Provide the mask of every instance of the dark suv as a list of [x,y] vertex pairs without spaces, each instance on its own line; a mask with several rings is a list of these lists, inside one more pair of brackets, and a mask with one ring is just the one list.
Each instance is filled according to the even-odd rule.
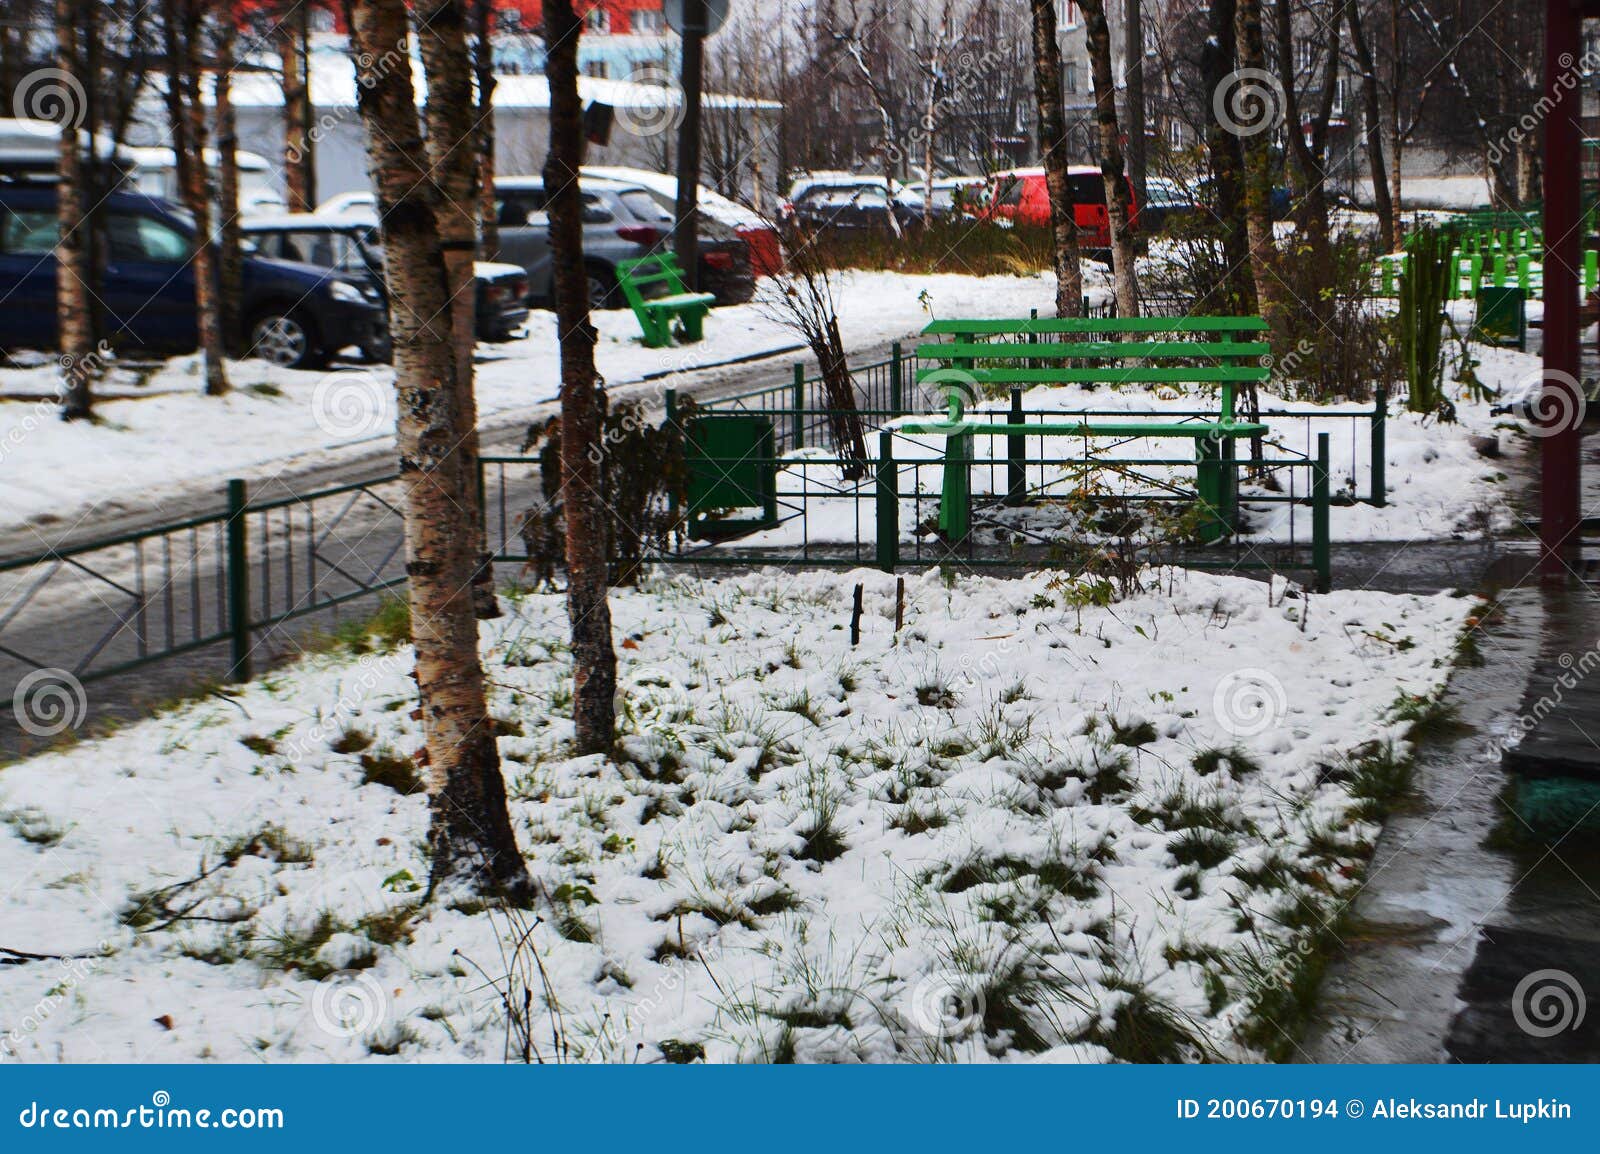
[[[291,214],[252,217],[241,221],[242,234],[260,256],[306,263],[330,270],[377,294],[387,304],[387,288],[384,277],[385,257],[377,219],[367,214],[352,213],[343,215]],[[515,338],[527,320],[528,275],[522,267],[485,262],[475,262],[475,313],[477,337],[486,342],[501,342]],[[388,360],[387,346],[362,349],[371,360]]]
[[[194,228],[188,213],[166,201],[131,193],[114,193],[99,205],[96,243],[103,245],[103,277],[96,293],[102,331],[114,345],[161,352],[185,352],[197,346],[197,316],[192,255]],[[252,354],[294,368],[316,368],[347,346],[368,347],[386,342],[387,321],[381,299],[330,269],[250,256],[244,261],[240,313]],[[57,342],[56,293],[58,228],[54,185],[20,183],[0,186],[0,347],[54,348]]]

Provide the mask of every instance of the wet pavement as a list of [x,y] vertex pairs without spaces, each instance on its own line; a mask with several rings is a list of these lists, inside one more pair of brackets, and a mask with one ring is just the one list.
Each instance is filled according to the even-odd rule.
[[[1339,549],[1335,583],[1419,592],[1459,589],[1498,594],[1500,609],[1478,631],[1483,664],[1455,671],[1445,697],[1462,721],[1461,733],[1427,743],[1418,755],[1414,796],[1385,824],[1368,877],[1341,938],[1344,949],[1324,977],[1322,1018],[1303,1041],[1302,1060],[1328,1062],[1600,1062],[1600,847],[1592,836],[1533,836],[1508,803],[1502,748],[1517,748],[1532,716],[1566,726],[1563,756],[1600,774],[1600,726],[1587,727],[1570,704],[1589,695],[1553,692],[1553,679],[1600,644],[1600,547],[1588,549],[1573,579],[1552,588],[1531,571],[1536,555],[1531,538]],[[1585,515],[1600,513],[1600,437],[1585,443]]]

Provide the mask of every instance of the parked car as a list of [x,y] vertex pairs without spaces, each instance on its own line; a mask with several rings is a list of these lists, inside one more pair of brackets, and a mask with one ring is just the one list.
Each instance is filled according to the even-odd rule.
[[919,217],[923,214],[925,202],[931,199],[933,216],[937,219],[946,219],[961,215],[966,209],[978,204],[986,181],[981,175],[935,178],[931,183],[926,181],[913,181],[902,186],[897,198],[914,210]]
[[1139,227],[1146,234],[1156,234],[1175,224],[1195,218],[1204,210],[1194,191],[1179,181],[1158,177],[1147,177],[1145,187],[1145,199],[1139,210]]
[[791,186],[789,200],[785,206],[785,217],[809,231],[893,231],[897,224],[902,230],[920,216],[920,209],[900,199],[901,186],[882,177],[852,174],[814,173],[797,179]]
[[[292,214],[243,220],[242,233],[262,256],[305,263],[332,270],[376,294],[388,308],[387,287],[384,278],[384,253],[376,217],[351,211],[344,215]],[[493,342],[511,339],[527,321],[527,272],[518,266],[488,262],[476,262],[476,331],[480,340]],[[389,351],[387,339],[377,347],[362,349],[369,359],[388,360]]]
[[[674,217],[649,188],[628,182],[586,178],[579,189],[584,207],[584,259],[589,277],[589,308],[614,310],[623,303],[616,279],[617,262],[670,250]],[[550,263],[550,225],[542,176],[498,176],[493,183],[499,229],[498,260],[514,262],[528,270],[528,304],[553,304],[556,286]],[[756,290],[750,277],[749,247],[737,237],[709,228],[701,242],[700,282],[721,304],[749,300]]]
[[[591,308],[615,308],[623,304],[615,273],[619,261],[669,249],[673,218],[647,189],[638,185],[598,179],[582,179],[580,186],[584,222],[583,243]],[[529,303],[550,304],[554,293],[545,192],[542,176],[505,176],[496,178],[495,187],[498,218],[499,247],[493,258],[520,265],[529,271]]]
[[377,198],[375,193],[368,191],[352,191],[335,195],[325,200],[316,207],[315,214],[321,216],[337,216],[349,214],[376,216],[378,212]]
[[[195,234],[191,217],[168,201],[119,191],[100,204],[106,259],[97,295],[103,330],[114,345],[161,351],[186,351],[197,347],[197,323],[192,252]],[[251,255],[244,262],[240,313],[253,354],[292,368],[314,368],[348,346],[368,347],[382,340],[387,325],[381,300],[335,270]],[[56,251],[59,237],[53,184],[0,184],[0,301],[0,347],[56,347]]]
[[[241,219],[257,214],[280,213],[286,211],[286,203],[274,187],[273,165],[264,157],[252,152],[239,150],[235,162],[238,178],[239,207]],[[180,187],[173,149],[164,147],[132,147],[127,150],[135,162],[130,190],[177,203],[181,202],[183,191]],[[221,161],[221,153],[208,147],[204,154],[215,189]]]
[[[1049,226],[1051,217],[1044,168],[1019,168],[993,174],[985,196],[985,203],[975,214],[994,220],[1020,224]],[[1073,166],[1068,170],[1081,246],[1089,250],[1108,254],[1110,248],[1110,231],[1103,174],[1097,166]],[[1128,187],[1131,211],[1130,222],[1137,228],[1139,207],[1130,181]]]
[[[701,288],[717,295],[719,304],[747,301],[754,295],[754,279],[780,272],[783,262],[780,238],[772,223],[753,210],[702,186],[698,194],[701,222]],[[644,187],[675,222],[678,182],[675,176],[635,168],[604,166],[583,166],[584,175]],[[744,243],[745,251],[742,255],[726,240],[729,235]],[[748,273],[736,275],[735,265],[742,263],[748,267]],[[725,250],[728,258],[717,255]]]

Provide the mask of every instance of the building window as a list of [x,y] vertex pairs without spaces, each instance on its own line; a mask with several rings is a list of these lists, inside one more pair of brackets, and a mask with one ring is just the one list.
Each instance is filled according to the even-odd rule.
[[1314,63],[1314,45],[1308,40],[1302,40],[1296,43],[1296,70],[1301,73],[1307,73],[1312,70]]
[[1063,88],[1066,94],[1075,94],[1079,93],[1078,80],[1078,70],[1076,62],[1068,62],[1063,65]]
[[1168,134],[1170,146],[1174,151],[1181,150],[1184,146],[1184,136],[1181,122],[1174,120],[1169,122],[1168,129]]
[[1336,82],[1332,111],[1334,115],[1344,115],[1348,94],[1348,80],[1341,76]]
[[642,35],[663,35],[665,28],[663,13],[659,10],[635,10],[629,15],[630,25],[630,30],[634,33]]
[[610,14],[608,9],[601,7],[597,7],[590,10],[586,16],[586,24],[588,31],[601,34],[610,33]]
[[1080,22],[1080,16],[1078,10],[1078,4],[1073,0],[1058,0],[1057,20],[1059,28],[1075,28]]
[[605,61],[591,61],[583,66],[583,74],[591,78],[604,79],[608,78],[609,69]]

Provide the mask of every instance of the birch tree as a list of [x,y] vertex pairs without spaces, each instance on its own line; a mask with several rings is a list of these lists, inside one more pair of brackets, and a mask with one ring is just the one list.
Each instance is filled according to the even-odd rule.
[[1098,151],[1105,187],[1118,315],[1122,317],[1139,316],[1134,244],[1129,225],[1130,200],[1116,109],[1116,95],[1111,50],[1111,40],[1105,9],[1105,0],[1081,0],[1092,72],[1098,134]]
[[76,105],[73,94],[87,91],[83,85],[82,48],[87,37],[93,36],[93,0],[55,0],[56,65],[65,79],[60,124],[60,143],[57,168],[57,213],[59,237],[55,250],[56,261],[58,346],[63,380],[61,416],[67,421],[92,417],[93,397],[93,304],[89,289],[90,273],[88,247],[91,242],[84,195],[83,155],[78,128],[85,109]]
[[601,501],[597,375],[594,359],[596,333],[590,321],[582,242],[582,206],[578,180],[582,149],[582,110],[578,90],[577,47],[582,25],[571,0],[546,0],[543,6],[543,29],[550,96],[550,143],[544,173],[561,365],[560,416],[562,497],[565,513],[568,612],[571,632],[574,680],[575,753],[608,753],[614,740],[616,664],[607,591],[606,520]]
[[399,472],[402,482],[410,616],[425,746],[418,759],[426,765],[430,807],[431,896],[501,894],[520,900],[531,892],[531,882],[511,828],[493,724],[489,716],[471,590],[477,564],[474,537],[460,515],[476,482],[458,449],[462,433],[450,274],[437,239],[447,225],[417,116],[405,0],[344,0],[357,70],[359,110],[365,127],[369,163],[380,205],[394,334]]
[[478,486],[479,452],[473,359],[476,343],[475,259],[479,218],[477,108],[467,36],[466,0],[419,0],[414,6],[421,59],[428,79],[428,97],[425,110],[427,157],[432,179],[440,195],[438,204],[439,244],[448,274],[457,407],[460,424],[458,454],[472,481],[460,514],[476,548],[477,566],[472,588],[474,610],[482,620],[499,616]]
[[1052,252],[1056,278],[1056,316],[1069,317],[1082,315],[1083,284],[1074,203],[1071,189],[1061,88],[1062,71],[1058,39],[1055,0],[1030,0],[1035,89],[1040,140],[1051,212]]

